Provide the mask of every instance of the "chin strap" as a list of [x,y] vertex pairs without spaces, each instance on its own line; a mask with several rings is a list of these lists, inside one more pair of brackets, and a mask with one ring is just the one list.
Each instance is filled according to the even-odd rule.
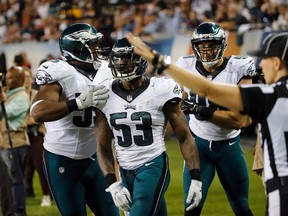
[[202,62],[203,64],[204,65],[208,67],[212,67],[218,63],[219,59],[211,62]]

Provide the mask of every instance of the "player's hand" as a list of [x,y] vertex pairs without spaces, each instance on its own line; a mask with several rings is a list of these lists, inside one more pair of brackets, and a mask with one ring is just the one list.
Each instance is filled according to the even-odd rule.
[[84,109],[93,106],[101,109],[102,108],[104,107],[106,103],[109,96],[108,94],[108,90],[105,86],[101,85],[99,86],[92,86],[88,89],[80,94],[76,99],[76,102],[79,109]]
[[195,104],[186,99],[184,99],[181,104],[181,108],[182,112],[186,115],[190,114],[194,114]]
[[191,182],[189,189],[188,195],[186,201],[187,204],[191,204],[185,209],[188,211],[192,210],[193,209],[198,206],[198,205],[202,198],[202,182],[197,180],[192,179]]
[[109,91],[105,86],[101,85],[99,86],[93,86],[92,102],[92,106],[96,107],[100,109],[102,109],[106,104],[108,97],[109,99],[109,95],[108,93]]
[[181,105],[181,109],[185,115],[190,114],[194,114],[196,119],[200,120],[201,121],[205,120],[209,120],[212,116],[215,111],[213,108],[200,105],[201,104],[194,103],[186,99],[182,101]]
[[112,196],[114,202],[116,206],[117,207],[124,211],[130,211],[131,202],[132,202],[131,196],[130,193],[127,188],[124,187],[120,181],[117,181],[110,185],[106,190],[106,192],[110,192]]

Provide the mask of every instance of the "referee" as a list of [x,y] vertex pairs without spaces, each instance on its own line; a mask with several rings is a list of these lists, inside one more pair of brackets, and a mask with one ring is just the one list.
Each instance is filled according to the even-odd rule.
[[[264,148],[264,179],[266,184],[267,198],[267,204],[266,215],[281,216],[288,216],[288,130],[288,72],[288,32],[270,34],[264,39],[262,49],[253,51],[247,53],[251,55],[262,57],[260,64],[263,70],[265,81],[266,83],[271,85],[259,88],[254,88],[254,91],[243,88],[241,92],[243,99],[244,111],[247,109],[254,120],[261,123],[260,128],[262,137],[262,148]],[[252,105],[252,103],[247,100],[252,98],[257,105]],[[253,96],[246,96],[247,94],[253,94]]]
[[215,103],[229,108],[233,110],[238,110],[251,116],[253,120],[259,123],[261,143],[264,153],[264,172],[267,194],[266,216],[288,216],[288,32],[270,34],[264,39],[261,49],[249,52],[248,54],[262,58],[260,63],[266,84],[236,85],[230,85],[217,83],[213,83],[199,76],[193,74],[186,70],[175,65],[165,56],[160,55],[154,52],[141,41],[141,39],[130,34],[127,35],[129,42],[135,46],[134,51],[142,56],[147,60],[154,63],[154,66],[163,70],[178,82],[187,87],[195,93],[208,98]]

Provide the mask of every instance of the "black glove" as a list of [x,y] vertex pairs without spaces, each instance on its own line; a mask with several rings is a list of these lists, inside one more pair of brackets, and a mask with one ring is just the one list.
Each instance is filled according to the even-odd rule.
[[184,99],[181,104],[181,109],[185,115],[190,114],[194,114],[196,119],[201,121],[205,120],[209,120],[212,116],[215,111],[216,110],[210,107],[203,106],[195,103],[189,102],[191,101]]

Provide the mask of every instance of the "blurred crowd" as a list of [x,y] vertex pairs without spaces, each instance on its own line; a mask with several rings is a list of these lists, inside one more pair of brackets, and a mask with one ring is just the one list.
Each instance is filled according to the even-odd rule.
[[225,30],[246,31],[252,28],[269,28],[272,30],[288,30],[288,4],[287,0],[153,0],[149,1],[117,0],[100,1],[92,0],[77,0],[72,1],[58,0],[0,0],[0,44],[19,42],[30,40],[45,41],[58,40],[61,33],[69,24],[76,22],[86,22],[95,26],[112,43],[130,31],[137,35],[141,35],[147,41],[169,38],[180,32],[192,31],[200,23],[204,21],[212,20],[220,24]]

